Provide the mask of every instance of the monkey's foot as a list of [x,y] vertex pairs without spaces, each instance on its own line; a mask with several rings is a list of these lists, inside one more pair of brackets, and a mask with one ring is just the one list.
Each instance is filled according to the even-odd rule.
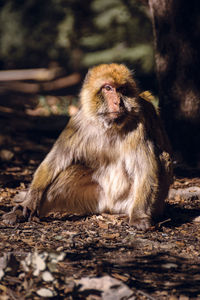
[[2,219],[4,223],[9,225],[13,225],[21,221],[26,221],[26,220],[30,221],[32,216],[31,212],[30,211],[27,207],[23,207],[20,205],[18,205],[14,207],[11,212],[7,213],[5,213],[2,217]]
[[147,230],[152,226],[151,219],[147,217],[142,217],[144,218],[131,218],[129,222],[129,225],[134,227],[138,230],[142,230],[145,231]]

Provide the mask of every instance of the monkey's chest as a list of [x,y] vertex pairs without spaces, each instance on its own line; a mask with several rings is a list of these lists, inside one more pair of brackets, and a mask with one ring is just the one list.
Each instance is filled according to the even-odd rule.
[[117,161],[119,162],[114,162],[105,167],[100,168],[95,175],[95,180],[97,180],[101,188],[101,190],[98,201],[98,208],[99,212],[107,211],[119,213],[127,213],[127,208],[126,208],[130,193],[131,189],[131,181],[125,168],[125,165],[123,161]]

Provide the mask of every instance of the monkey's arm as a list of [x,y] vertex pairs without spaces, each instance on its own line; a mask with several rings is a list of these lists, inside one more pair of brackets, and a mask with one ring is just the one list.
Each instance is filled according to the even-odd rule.
[[29,219],[33,215],[38,213],[38,209],[42,200],[44,194],[47,189],[59,174],[71,164],[74,157],[74,152],[76,148],[79,143],[79,136],[77,133],[77,129],[76,122],[72,118],[66,127],[61,134],[51,150],[42,162],[37,169],[35,173],[31,184],[27,192],[22,192],[18,194],[14,200],[17,205],[16,205],[12,211],[4,215],[3,218],[4,222],[12,224],[15,223],[20,215],[19,211],[19,207],[23,207],[23,213],[24,217],[28,217],[27,215],[29,214]]
[[[144,111],[143,111],[145,118],[147,130],[150,129],[150,134],[152,137],[157,146],[163,151],[165,151],[171,154],[171,149],[170,145],[169,140],[165,131],[159,112],[159,108],[154,106],[152,102],[148,100],[149,101],[145,100],[145,102],[143,96],[142,99],[140,98],[142,102],[142,104]],[[149,128],[148,129],[150,123],[151,127]]]
[[156,110],[153,104],[150,102],[145,101],[142,99],[143,103],[144,113],[146,126],[148,134],[153,142],[157,151],[157,156],[159,156],[160,162],[162,166],[164,169],[165,176],[165,180],[168,180],[170,184],[171,183],[172,183],[173,176],[172,155],[172,151],[170,143],[167,135],[162,121],[160,117],[158,109]]
[[153,132],[153,139],[157,148],[158,148],[159,159],[163,170],[162,174],[164,178],[163,180],[168,182],[168,186],[169,185],[173,182],[173,172],[172,155],[172,151],[170,143],[163,124],[161,119],[159,115],[157,114],[154,119],[153,122],[153,129],[152,134]]
[[[133,204],[129,212],[129,223],[138,229],[145,230],[149,228],[152,224],[152,218],[155,213],[154,208],[155,207],[162,206],[162,203],[158,201],[159,197],[159,164],[153,152],[153,146],[151,142],[148,142],[147,148],[145,145],[138,147],[137,154],[137,163],[135,171],[134,182],[133,187],[132,198],[134,199]],[[159,210],[163,208],[161,207],[157,209]]]
[[161,215],[164,207],[164,201],[167,196],[169,186],[172,181],[172,165],[170,144],[159,116],[152,104],[146,101],[142,100],[143,116],[144,132],[146,133],[140,135],[145,137],[145,142],[141,143],[137,150],[137,166],[135,171],[133,195],[134,202],[130,212],[130,224],[140,229],[145,230],[152,224],[152,219]]

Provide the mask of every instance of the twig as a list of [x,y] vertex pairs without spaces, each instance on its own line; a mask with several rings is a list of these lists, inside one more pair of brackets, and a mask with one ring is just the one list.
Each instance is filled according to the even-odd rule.
[[167,219],[158,223],[158,227],[160,227],[162,225],[171,221],[171,218]]

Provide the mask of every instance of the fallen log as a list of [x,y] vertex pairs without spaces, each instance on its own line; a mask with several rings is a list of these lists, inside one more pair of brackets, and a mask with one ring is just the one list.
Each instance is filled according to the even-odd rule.
[[32,83],[16,81],[8,82],[2,82],[0,86],[0,93],[5,93],[10,91],[13,92],[17,92],[29,94],[36,94],[44,92],[52,91],[66,88],[75,85],[79,83],[81,79],[81,77],[79,73],[74,73],[74,74],[56,79],[52,81],[46,82]]
[[57,67],[58,68],[52,68],[48,69],[44,68],[32,69],[12,70],[6,70],[0,71],[0,81],[12,81],[27,80],[46,81],[52,80],[56,77],[57,77],[63,73],[63,71],[61,68]]

